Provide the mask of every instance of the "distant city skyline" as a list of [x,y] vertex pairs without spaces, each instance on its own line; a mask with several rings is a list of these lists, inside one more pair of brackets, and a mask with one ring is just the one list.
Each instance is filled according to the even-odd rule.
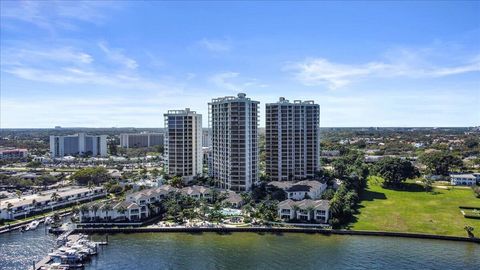
[[281,97],[291,100],[313,100],[320,105],[320,127],[419,127],[480,126],[480,2],[467,1],[437,2],[233,2],[60,2],[1,1],[0,6],[1,18],[0,91],[0,128],[100,127],[164,127],[163,114],[170,110],[189,108],[204,116],[203,126],[207,128],[208,102],[213,98],[246,93],[248,97],[260,102],[260,126],[265,127],[265,104],[275,102]]

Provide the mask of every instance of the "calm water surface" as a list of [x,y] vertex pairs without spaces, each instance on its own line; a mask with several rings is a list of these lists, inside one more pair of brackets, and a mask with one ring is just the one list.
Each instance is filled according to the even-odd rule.
[[[192,234],[180,233],[140,233],[109,235],[109,245],[100,250],[100,254],[85,266],[87,270],[98,269],[247,269],[420,269],[480,269],[480,245],[468,243],[432,240],[353,236],[327,236],[312,234],[275,234],[235,233],[224,235],[213,233]],[[35,231],[22,234],[16,232],[0,235],[0,269],[25,269],[32,265],[32,260],[39,260],[53,247],[54,237],[45,235],[41,226]],[[103,240],[105,236],[93,236]]]
[[56,237],[46,233],[44,224],[42,223],[33,231],[29,231],[22,233],[18,231],[14,231],[0,235],[0,269],[10,269],[14,270],[19,269],[32,269],[33,261],[37,262],[47,255],[54,246]]
[[248,233],[234,233],[227,235],[221,235],[214,233],[193,234],[173,233],[143,233],[141,234],[119,234],[109,236],[110,243],[97,258],[93,259],[85,269],[230,269],[378,269],[480,269],[480,245],[467,243],[433,240],[353,236],[326,236],[310,234],[285,234],[281,235]]

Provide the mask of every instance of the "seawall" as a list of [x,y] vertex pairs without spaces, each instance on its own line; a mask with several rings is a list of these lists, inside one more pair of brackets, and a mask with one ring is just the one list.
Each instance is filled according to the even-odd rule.
[[373,231],[336,230],[316,228],[296,228],[274,227],[192,227],[182,227],[174,228],[176,227],[153,228],[139,227],[141,228],[87,228],[75,229],[73,233],[97,234],[131,233],[152,233],[156,232],[161,233],[176,233],[174,232],[189,233],[214,232],[221,233],[244,232],[269,233],[303,233],[331,235],[331,234],[342,235],[353,235],[374,236],[395,237],[412,238],[427,239],[444,240],[480,243],[480,238],[474,238],[455,236],[449,236],[426,234],[415,233],[393,232]]

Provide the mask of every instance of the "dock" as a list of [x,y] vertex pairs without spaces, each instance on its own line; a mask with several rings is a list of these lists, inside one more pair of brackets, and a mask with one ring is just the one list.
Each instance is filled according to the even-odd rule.
[[[62,245],[57,248],[64,247],[67,242],[76,242],[83,237],[82,236],[81,234],[73,234],[73,230],[66,232],[59,237],[60,241],[61,240],[63,236],[65,240],[63,241]],[[48,254],[46,257],[45,257],[41,260],[33,265],[33,268],[27,268],[30,269],[37,270],[41,270],[43,266],[44,267],[48,267],[49,264],[52,260]],[[96,244],[99,245],[104,245],[108,243],[104,242],[100,242]]]

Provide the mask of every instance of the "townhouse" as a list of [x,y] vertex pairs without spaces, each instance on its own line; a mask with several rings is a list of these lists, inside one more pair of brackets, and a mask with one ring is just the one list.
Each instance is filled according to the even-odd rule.
[[327,223],[331,215],[330,210],[330,204],[328,200],[313,200],[307,199],[299,201],[296,201],[289,199],[283,201],[278,204],[278,214],[280,218],[285,221],[292,221],[292,220],[304,222]]
[[84,187],[70,187],[56,190],[52,190],[31,195],[20,196],[19,198],[13,198],[2,200],[0,202],[0,218],[3,219],[16,219],[15,218],[28,216],[32,214],[70,205],[74,204],[78,202],[82,202],[106,196],[106,191],[101,187],[96,187],[92,189]]

